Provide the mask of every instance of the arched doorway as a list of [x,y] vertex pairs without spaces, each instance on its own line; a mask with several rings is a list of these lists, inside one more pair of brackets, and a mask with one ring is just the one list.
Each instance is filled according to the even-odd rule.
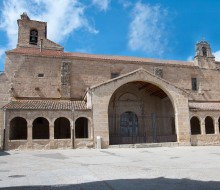
[[190,121],[191,131],[191,135],[196,135],[201,134],[201,130],[200,123],[199,119],[195,116],[193,116]]
[[75,122],[75,137],[78,138],[88,138],[89,135],[88,134],[89,130],[88,132],[88,119],[84,117],[82,117],[78,118]]
[[70,138],[71,134],[70,136],[70,122],[67,118],[61,117],[59,118],[57,118],[54,123],[54,138],[57,139],[65,139]]
[[33,136],[33,139],[49,139],[49,124],[48,120],[42,117],[39,117],[35,119],[33,123],[33,128],[32,132]]
[[20,117],[16,117],[14,118],[10,121],[10,125],[9,138],[11,140],[23,140],[27,139],[27,122],[24,118]]
[[133,136],[137,136],[138,134],[138,120],[137,115],[133,112],[128,111],[123,113],[122,113],[120,117],[120,130],[121,136],[128,137]]
[[[176,131],[175,128],[174,111],[173,106],[169,98],[165,92],[161,89],[155,85],[150,83],[136,81],[138,82],[131,82],[121,86],[115,91],[110,100],[108,109],[109,129],[109,135],[110,145],[119,144],[149,143],[168,142],[173,142],[177,141]],[[127,128],[122,125],[127,125]]]
[[209,116],[208,115],[205,119],[205,130],[206,134],[214,134],[215,133],[213,119]]

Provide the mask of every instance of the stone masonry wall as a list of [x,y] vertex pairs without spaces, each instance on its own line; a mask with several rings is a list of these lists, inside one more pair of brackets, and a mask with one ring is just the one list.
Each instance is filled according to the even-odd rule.
[[[4,74],[6,73],[2,73],[1,75],[0,73],[0,107],[2,107],[9,101],[10,97],[9,91],[10,87],[10,85],[6,75]],[[0,111],[0,149],[2,149],[3,145],[3,140],[4,124],[4,113],[1,109]]]
[[[61,73],[61,65],[63,61],[70,61],[70,82],[71,86],[70,93],[71,98],[76,99],[82,99],[83,96],[87,88],[93,86],[111,79],[111,73],[116,72],[122,75],[135,70],[142,68],[154,74],[155,67],[158,67],[162,69],[164,79],[181,88],[185,89],[190,94],[189,99],[192,100],[206,101],[207,99],[210,101],[218,101],[218,97],[220,96],[220,90],[218,86],[220,82],[220,71],[213,69],[202,69],[197,67],[177,65],[150,63],[117,62],[97,60],[85,60],[73,58],[64,59],[64,58],[28,56],[9,54],[6,59],[6,72],[8,76],[11,76],[16,95],[19,97],[29,97],[52,98],[60,98],[61,96],[59,90],[61,87],[60,77]],[[197,78],[198,84],[198,91],[191,91],[191,78]],[[43,78],[36,77],[40,73],[45,73]],[[39,86],[40,92],[34,89]]]

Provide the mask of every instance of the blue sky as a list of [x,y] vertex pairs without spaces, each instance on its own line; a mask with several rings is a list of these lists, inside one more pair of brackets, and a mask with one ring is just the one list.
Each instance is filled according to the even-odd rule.
[[18,0],[0,0],[0,70],[4,70],[4,51],[11,49],[16,47],[17,39],[17,20],[22,12],[27,12],[31,19],[40,20],[48,22],[48,38],[64,46],[65,51],[90,53],[95,54],[103,54],[133,56],[178,60],[192,60],[195,53],[195,43],[202,40],[208,41],[217,60],[220,60],[220,0]]

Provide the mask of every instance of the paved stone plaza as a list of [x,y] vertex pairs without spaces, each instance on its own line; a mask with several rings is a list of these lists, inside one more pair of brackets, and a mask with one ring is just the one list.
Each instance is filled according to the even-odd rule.
[[198,189],[202,190],[205,189],[220,189],[220,149],[217,145],[216,147],[174,147],[132,149],[119,148],[121,149],[104,149],[100,150],[94,149],[42,150],[16,151],[0,152],[0,188],[5,189],[87,189],[135,189],[139,190],[144,189],[183,189],[181,190]]

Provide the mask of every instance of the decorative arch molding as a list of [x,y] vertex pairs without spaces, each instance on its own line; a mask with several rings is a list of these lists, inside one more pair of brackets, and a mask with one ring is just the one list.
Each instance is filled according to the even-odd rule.
[[94,132],[94,136],[103,136],[103,146],[107,148],[109,144],[108,115],[108,106],[111,98],[115,91],[121,86],[130,82],[140,81],[150,83],[158,87],[164,91],[170,99],[174,109],[175,115],[175,122],[177,137],[177,142],[186,144],[190,146],[190,135],[189,131],[190,127],[189,118],[188,97],[188,93],[185,91],[165,80],[160,78],[149,72],[143,69],[139,69],[137,70],[108,81],[95,86],[91,87],[88,92],[90,95],[93,106],[93,118]]

